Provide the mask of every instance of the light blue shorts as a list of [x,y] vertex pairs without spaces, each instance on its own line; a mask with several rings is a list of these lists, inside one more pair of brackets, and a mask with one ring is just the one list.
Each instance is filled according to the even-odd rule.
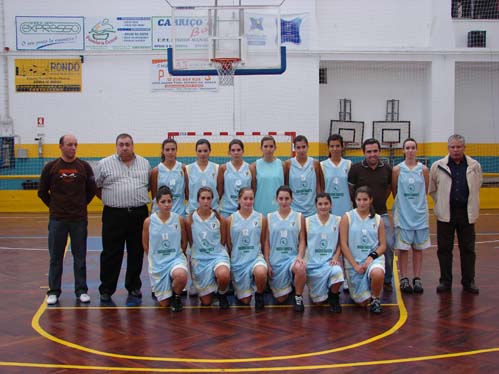
[[193,283],[198,292],[198,296],[205,296],[217,291],[218,289],[217,281],[215,275],[215,271],[221,266],[226,266],[230,271],[230,260],[228,254],[226,253],[221,254],[209,259],[197,259],[191,258],[192,278]]
[[186,274],[188,271],[187,260],[183,254],[175,258],[171,261],[159,271],[156,269],[149,268],[149,274],[151,282],[152,289],[157,299],[160,301],[170,298],[172,295],[172,275],[175,270],[179,268],[185,270]]
[[269,284],[272,291],[274,297],[277,298],[289,294],[292,290],[293,280],[293,276],[292,269],[296,260],[296,257],[291,257],[280,261],[279,263],[271,264],[273,274],[269,281]]
[[331,265],[327,263],[320,265],[314,265],[313,268],[307,266],[307,285],[309,289],[309,294],[314,303],[318,303],[327,299],[329,290],[333,284],[344,282],[344,275],[342,269],[339,265]]
[[362,274],[357,273],[348,261],[344,261],[344,265],[346,277],[351,298],[356,303],[361,303],[371,298],[371,292],[370,275],[373,269],[379,268],[385,271],[385,260],[384,255],[379,256],[379,257],[372,261],[367,270],[367,271]]
[[422,229],[416,230],[408,230],[397,227],[395,229],[395,249],[404,250],[408,250],[412,248],[419,250],[423,250],[427,248],[431,245],[429,233],[429,228]]
[[263,266],[267,271],[267,265],[263,255],[259,254],[254,260],[249,262],[245,264],[239,265],[232,264],[231,273],[232,277],[232,281],[235,293],[238,299],[241,299],[247,297],[252,296],[256,288],[253,274],[254,270],[257,266]]

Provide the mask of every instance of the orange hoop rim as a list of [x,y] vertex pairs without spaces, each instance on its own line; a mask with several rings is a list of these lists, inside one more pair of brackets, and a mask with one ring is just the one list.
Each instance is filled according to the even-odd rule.
[[220,64],[224,69],[230,69],[234,63],[237,63],[241,61],[241,58],[234,57],[232,58],[214,58],[210,59],[211,62]]

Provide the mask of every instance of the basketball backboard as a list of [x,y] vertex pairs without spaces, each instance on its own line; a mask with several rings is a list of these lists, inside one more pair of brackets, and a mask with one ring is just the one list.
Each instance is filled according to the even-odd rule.
[[277,1],[223,0],[204,0],[200,1],[176,0],[166,0],[171,6],[171,48],[168,48],[168,67],[170,75],[217,75],[216,62],[221,59],[230,59],[239,61],[234,75],[271,74],[282,74],[286,68],[286,55],[285,48],[281,47],[281,34],[280,7],[282,0]]
[[398,149],[402,148],[403,142],[406,138],[410,137],[410,121],[373,121],[373,138],[374,138],[380,141],[382,148]]
[[330,134],[338,134],[342,136],[345,144],[350,148],[360,148],[363,141],[364,129],[364,122],[360,121],[349,121],[335,120],[331,120],[330,127]]

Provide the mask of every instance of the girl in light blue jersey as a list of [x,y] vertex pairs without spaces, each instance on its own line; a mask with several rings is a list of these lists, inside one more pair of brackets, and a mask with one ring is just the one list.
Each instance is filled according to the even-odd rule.
[[267,237],[264,249],[264,255],[268,265],[268,272],[270,287],[274,296],[278,303],[284,303],[292,291],[293,282],[295,287],[294,310],[298,312],[304,312],[303,296],[302,295],[306,281],[306,265],[304,259],[305,249],[306,245],[305,240],[305,221],[303,215],[291,209],[292,197],[292,190],[287,186],[280,186],[276,193],[276,199],[279,205],[279,209],[275,212],[268,214],[267,219],[268,228]]
[[[419,294],[423,293],[421,274],[423,250],[430,246],[429,227],[429,217],[427,199],[429,176],[428,168],[416,160],[417,144],[414,139],[408,138],[403,143],[403,150],[406,160],[394,167],[392,175],[392,191],[394,198],[393,217],[396,236],[395,247],[398,251],[401,277],[400,284],[401,291],[408,294],[414,293]],[[407,276],[408,252],[412,248],[413,257],[413,271],[414,277],[411,285]]]
[[197,196],[198,190],[202,187],[208,187],[213,191],[214,197],[213,195],[212,209],[218,210],[219,198],[217,190],[217,178],[219,165],[208,160],[211,150],[211,143],[206,139],[199,139],[196,143],[196,150],[197,160],[187,166],[189,199],[186,211],[187,214],[192,214],[198,206]]
[[384,254],[386,247],[384,224],[380,216],[374,212],[372,190],[366,186],[361,186],[355,191],[354,196],[357,207],[343,215],[340,224],[340,237],[341,249],[344,259],[344,267],[351,297],[355,303],[365,305],[371,300],[370,308],[371,312],[377,314],[382,313],[380,297],[383,286],[385,269]]
[[[173,204],[172,211],[173,212],[185,217],[185,200],[188,195],[188,179],[185,165],[177,160],[177,143],[174,139],[168,138],[163,141],[161,148],[161,161],[157,166],[152,169],[150,180],[151,193],[153,197],[156,196],[159,187],[166,186],[172,191]],[[153,200],[152,212],[158,211],[156,200]]]
[[271,136],[264,136],[261,140],[261,144],[262,158],[251,164],[250,169],[252,176],[252,188],[255,192],[255,196],[254,209],[262,214],[266,215],[277,210],[278,205],[275,199],[275,194],[278,188],[285,184],[284,173],[285,175],[284,165],[280,159],[273,156],[276,149],[276,144],[275,139]]
[[296,154],[296,157],[290,159],[285,162],[285,182],[291,189],[293,193],[292,210],[302,213],[305,217],[309,217],[315,213],[315,201],[316,193],[323,191],[322,180],[323,182],[322,172],[318,161],[308,156],[308,141],[306,137],[302,135],[298,135],[293,141]]
[[211,305],[213,293],[218,290],[218,295],[220,308],[224,309],[229,307],[229,305],[226,294],[230,278],[230,260],[225,246],[226,238],[226,226],[224,220],[216,211],[212,209],[213,191],[208,187],[201,187],[197,193],[198,208],[190,215],[186,219],[186,229],[188,241],[191,247],[191,258],[192,280],[198,292],[202,305],[207,306]]
[[263,293],[265,289],[267,281],[267,264],[262,253],[262,249],[265,243],[265,235],[267,228],[267,222],[265,217],[260,213],[253,210],[254,194],[253,190],[249,187],[244,187],[238,191],[238,199],[239,209],[227,219],[227,244],[231,257],[231,266],[232,280],[237,298],[244,304],[248,305],[255,290],[255,309],[260,310],[264,308],[264,297]]
[[187,261],[184,254],[187,244],[187,238],[183,218],[177,214],[171,211],[173,202],[171,189],[163,185],[157,192],[156,199],[158,210],[144,221],[142,236],[144,251],[148,256],[150,277],[153,291],[160,305],[164,307],[171,305],[173,311],[182,311],[181,293],[187,282],[188,270]]
[[331,205],[331,198],[326,192],[318,192],[316,199],[316,207],[317,213],[310,217],[306,218],[306,227],[307,249],[305,259],[307,266],[307,282],[310,296],[315,303],[320,303],[327,299],[330,307],[330,311],[337,313],[343,311],[339,301],[339,290],[344,280],[342,268],[339,264],[339,259],[341,252],[339,245],[339,226],[341,218],[330,213]]
[[252,178],[248,163],[244,161],[243,157],[244,151],[244,145],[242,141],[238,139],[233,139],[229,144],[229,155],[231,156],[231,160],[219,167],[217,182],[217,187],[220,198],[220,212],[222,216],[227,217],[238,210],[238,194],[240,189],[246,187],[251,187]]
[[342,159],[342,155],[344,147],[343,138],[338,134],[331,134],[327,141],[329,152],[329,158],[321,162],[321,168],[324,180],[323,183],[324,187],[324,191],[328,193],[332,200],[332,206],[331,213],[341,217],[348,211],[352,210],[352,204],[349,190],[348,179],[348,173],[352,164],[350,160]]

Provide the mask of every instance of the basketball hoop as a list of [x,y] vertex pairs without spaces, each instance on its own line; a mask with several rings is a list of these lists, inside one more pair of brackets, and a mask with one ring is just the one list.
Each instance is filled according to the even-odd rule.
[[241,58],[212,58],[210,61],[214,64],[218,73],[219,79],[219,86],[233,86],[234,82],[234,77],[235,71],[237,67],[241,61]]

